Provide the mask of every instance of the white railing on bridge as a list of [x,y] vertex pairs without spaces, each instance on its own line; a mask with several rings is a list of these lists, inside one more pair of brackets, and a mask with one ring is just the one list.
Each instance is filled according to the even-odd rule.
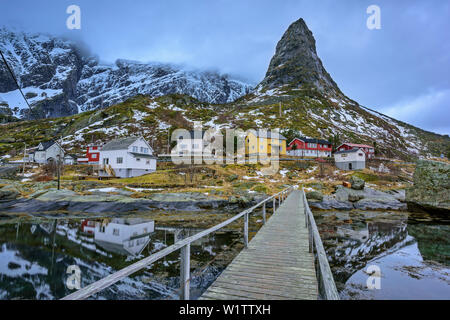
[[266,203],[273,200],[273,212],[275,212],[278,198],[278,208],[292,190],[293,186],[285,189],[280,192],[265,199],[250,208],[243,211],[237,214],[231,218],[215,226],[184,239],[180,240],[174,244],[137,262],[87,286],[77,291],[62,298],[62,300],[83,300],[114,284],[126,277],[148,266],[171,253],[180,249],[180,276],[181,294],[180,299],[189,300],[190,284],[190,244],[195,241],[230,224],[240,218],[244,216],[244,246],[248,248],[248,227],[249,215],[257,208],[262,206],[263,223],[266,223]]
[[302,191],[303,197],[303,202],[305,210],[306,226],[309,231],[309,252],[313,253],[313,255],[315,250],[315,259],[317,259],[318,265],[318,270],[317,274],[319,278],[319,284],[322,284],[323,290],[323,297],[327,300],[340,300],[339,295],[335,285],[334,279],[327,258],[320,236],[314,217],[309,207],[305,192],[304,190]]

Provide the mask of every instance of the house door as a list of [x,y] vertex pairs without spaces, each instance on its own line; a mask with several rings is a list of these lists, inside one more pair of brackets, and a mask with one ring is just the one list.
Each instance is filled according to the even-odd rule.
[[352,163],[349,163],[349,170],[352,170]]

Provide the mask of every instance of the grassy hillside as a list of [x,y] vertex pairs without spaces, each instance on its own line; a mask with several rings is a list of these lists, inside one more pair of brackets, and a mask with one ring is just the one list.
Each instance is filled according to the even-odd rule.
[[253,128],[280,128],[282,132],[289,140],[301,135],[328,139],[333,138],[338,142],[375,143],[380,155],[408,159],[419,155],[428,156],[437,156],[450,150],[450,140],[448,136],[443,136],[428,132],[361,107],[355,102],[347,98],[326,97],[312,89],[297,90],[286,88],[282,90],[259,91],[241,98],[234,103],[222,105],[212,105],[200,102],[188,96],[176,94],[155,98],[139,95],[124,102],[101,110],[90,111],[67,117],[6,123],[0,125],[0,155],[21,153],[25,142],[29,146],[36,146],[39,142],[64,137],[63,143],[68,152],[79,153],[89,143],[97,141],[105,142],[116,137],[132,135],[143,135],[153,146],[157,152],[165,152],[167,147],[168,134],[177,128],[191,129],[194,121],[202,121],[204,126],[220,128],[237,127],[247,130]]

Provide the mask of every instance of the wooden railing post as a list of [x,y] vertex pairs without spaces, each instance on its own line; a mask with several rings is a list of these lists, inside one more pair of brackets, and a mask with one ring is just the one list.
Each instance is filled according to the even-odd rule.
[[263,224],[266,224],[266,204],[264,201],[263,208]]
[[248,221],[249,215],[247,212],[244,216],[244,245],[246,249],[248,246]]
[[276,209],[276,199],[274,196],[273,201],[273,213],[275,213]]
[[187,244],[181,248],[180,253],[180,277],[181,295],[180,299],[183,300],[189,300],[190,296],[190,243]]

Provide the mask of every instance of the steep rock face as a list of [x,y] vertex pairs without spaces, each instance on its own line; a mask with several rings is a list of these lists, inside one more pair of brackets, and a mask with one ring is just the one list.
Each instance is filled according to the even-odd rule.
[[414,186],[406,190],[406,200],[408,204],[408,209],[414,211],[440,212],[450,214],[450,165],[446,163],[434,161],[418,160],[414,176]]
[[[33,35],[12,32],[5,29],[0,29],[0,48],[14,73],[25,95],[35,110],[35,117],[58,116],[73,114],[78,111],[76,105],[70,101],[76,98],[76,86],[83,67],[83,61],[79,51],[71,42],[43,35]],[[28,117],[29,110],[19,93],[16,85],[3,61],[0,61],[0,99],[3,107],[8,107],[17,117]]]
[[99,66],[95,60],[87,63],[77,86],[78,96],[77,101],[83,111],[109,106],[123,101],[123,97],[130,97],[140,94],[147,94],[154,97],[177,93],[182,94],[187,94],[201,101],[213,103],[224,103],[231,102],[250,91],[251,87],[244,83],[213,72],[205,72],[187,71],[169,64],[153,63],[149,64],[125,60],[118,60],[114,66]]
[[97,58],[83,53],[79,47],[71,41],[41,34],[32,35],[20,32],[13,32],[3,28],[0,32],[0,49],[4,54],[33,110],[32,114],[19,92],[3,61],[0,61],[0,114],[12,115],[22,118],[45,118],[71,115],[80,112],[109,106],[123,101],[138,94],[150,95],[155,97],[174,93],[187,94],[201,101],[211,103],[228,103],[248,93],[252,87],[248,84],[214,72],[188,71],[178,66],[158,63],[142,63],[124,60],[119,60],[113,65],[101,65]]
[[287,85],[295,87],[313,87],[323,92],[327,91],[329,93],[336,92],[340,92],[336,84],[328,73],[324,68],[320,59],[317,54],[316,49],[315,40],[312,33],[308,28],[304,20],[300,19],[291,24],[280,40],[277,45],[275,54],[272,58],[265,77],[259,86],[270,89]]

